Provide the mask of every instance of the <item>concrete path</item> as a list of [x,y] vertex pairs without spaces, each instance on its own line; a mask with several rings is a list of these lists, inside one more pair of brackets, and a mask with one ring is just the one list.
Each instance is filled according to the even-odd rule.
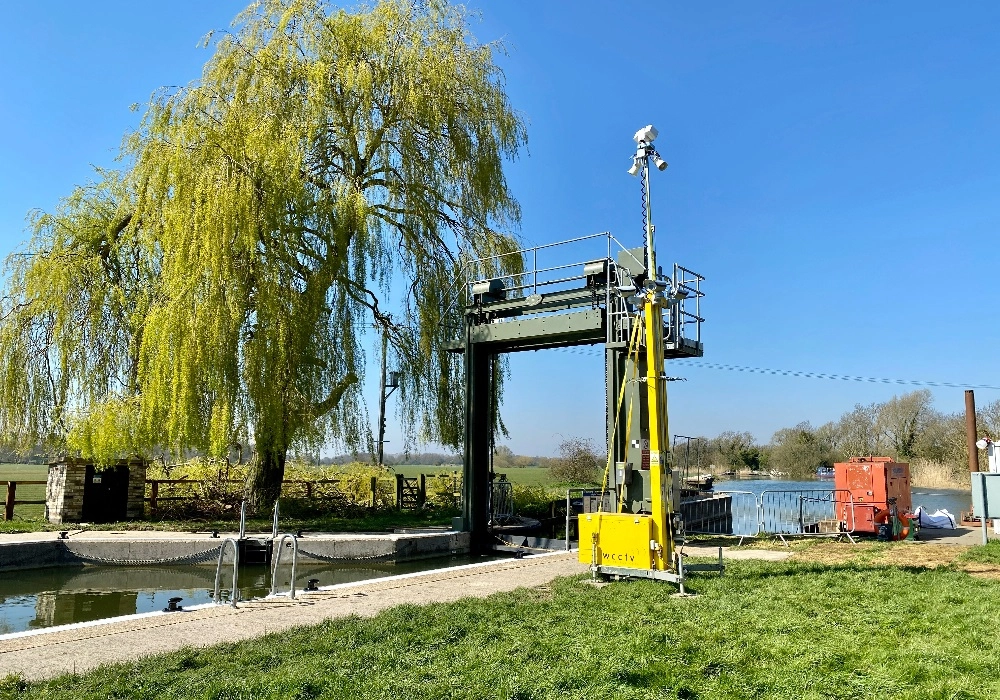
[[[954,529],[943,529],[921,528],[919,532],[919,540],[943,544],[967,546],[982,544],[982,526],[971,526],[962,524]],[[993,527],[987,527],[987,534],[990,541],[1000,537],[994,531]]]

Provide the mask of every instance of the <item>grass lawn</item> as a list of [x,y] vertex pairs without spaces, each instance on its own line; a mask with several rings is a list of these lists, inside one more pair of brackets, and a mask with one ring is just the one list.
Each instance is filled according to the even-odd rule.
[[48,473],[48,465],[42,464],[30,464],[0,463],[0,481],[17,480],[46,480]]
[[[607,698],[986,698],[1000,696],[1000,641],[993,632],[1000,626],[999,584],[996,579],[973,576],[952,566],[933,568],[878,565],[859,560],[838,564],[795,561],[780,563],[734,561],[723,578],[708,574],[691,580],[698,598],[674,599],[672,586],[649,582],[618,582],[598,589],[575,579],[561,579],[548,586],[455,603],[397,607],[372,618],[337,620],[241,643],[185,651],[32,685],[11,677],[0,683],[0,698],[212,698],[282,698]],[[970,560],[991,560],[998,552],[985,550]]]

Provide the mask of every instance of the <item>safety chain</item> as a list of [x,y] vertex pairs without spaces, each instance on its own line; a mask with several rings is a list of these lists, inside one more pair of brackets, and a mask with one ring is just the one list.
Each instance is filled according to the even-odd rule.
[[[220,546],[204,552],[167,558],[153,559],[122,559],[82,554],[67,547],[67,551],[75,558],[87,562],[105,565],[143,566],[167,564],[194,564],[217,559]],[[355,555],[342,556],[322,554],[306,550],[300,547],[299,554],[322,561],[337,562],[394,560],[397,554],[391,553],[359,556]]]
[[167,564],[192,564],[217,559],[221,546],[203,552],[158,559],[125,559],[102,557],[82,554],[67,547],[67,551],[74,557],[83,561],[106,565],[131,566],[143,566]]
[[299,545],[298,553],[303,555],[320,560],[333,562],[356,561],[369,561],[395,559],[395,553],[359,556],[345,556],[327,555],[308,551]]

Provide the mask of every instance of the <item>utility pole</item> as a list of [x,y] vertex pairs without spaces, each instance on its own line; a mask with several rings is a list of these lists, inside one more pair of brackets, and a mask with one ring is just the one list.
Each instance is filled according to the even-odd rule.
[[965,390],[965,397],[967,443],[969,459],[969,468],[970,472],[980,472],[979,453],[979,449],[976,444],[977,440],[977,421],[974,394],[974,390]]
[[380,399],[379,422],[377,449],[377,462],[379,466],[383,465],[386,422],[385,418],[387,399],[398,387],[399,372],[394,371],[387,374],[387,354],[388,340],[387,331],[383,329],[382,336],[381,369],[380,382]]

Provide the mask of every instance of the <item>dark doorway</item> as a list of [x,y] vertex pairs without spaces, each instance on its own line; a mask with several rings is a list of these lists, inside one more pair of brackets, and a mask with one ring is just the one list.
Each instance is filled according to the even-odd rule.
[[89,464],[86,469],[81,519],[85,522],[94,523],[103,523],[123,521],[127,519],[129,468],[126,464],[102,468],[97,468]]

